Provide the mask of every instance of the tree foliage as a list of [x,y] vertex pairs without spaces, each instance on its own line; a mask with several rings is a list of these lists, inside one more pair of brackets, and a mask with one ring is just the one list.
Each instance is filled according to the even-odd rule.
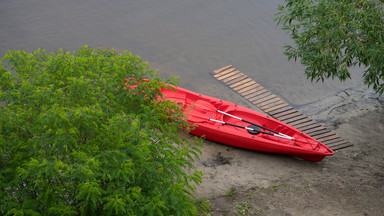
[[[160,89],[166,87],[157,72],[150,71],[148,65],[141,61],[139,57],[125,51],[119,54],[114,50],[92,49],[85,47],[73,52],[63,51],[48,53],[43,50],[37,50],[32,53],[21,51],[8,51],[3,60],[9,67],[0,66],[0,215],[194,215],[200,210],[204,211],[206,206],[198,204],[192,194],[195,184],[201,182],[201,172],[194,170],[191,163],[199,154],[198,141],[191,143],[179,137],[179,133],[183,128],[188,127],[178,106],[172,102],[158,100]],[[124,88],[127,77],[152,79],[156,82],[141,82],[135,89]]]
[[286,6],[279,6],[275,19],[282,29],[290,33],[290,36],[296,46],[286,46],[285,54],[287,55],[289,60],[299,58],[302,65],[306,67],[305,73],[310,80],[324,81],[324,78],[338,78],[341,82],[351,77],[349,70],[352,67],[357,65],[366,68],[363,77],[364,83],[369,86],[373,86],[373,90],[382,95],[384,91],[384,1],[366,0],[286,0]]

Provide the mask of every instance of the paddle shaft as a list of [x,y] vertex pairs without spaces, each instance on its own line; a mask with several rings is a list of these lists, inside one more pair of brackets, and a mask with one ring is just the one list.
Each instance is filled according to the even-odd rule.
[[273,132],[277,134],[279,134],[279,132],[275,131],[270,129],[257,124],[251,122],[243,119],[241,118],[230,114],[222,111],[221,110],[217,110],[217,112],[224,114],[237,119],[248,123],[256,126],[269,131]]
[[[244,129],[248,130],[252,130],[252,131],[255,129],[247,127],[234,124],[226,122],[213,119],[209,118],[209,121],[212,121],[226,125],[228,125]],[[283,136],[276,134],[271,133],[263,131],[259,131],[260,133],[278,137],[292,140],[292,138],[291,137]]]
[[290,139],[293,138],[289,136],[276,131],[270,129],[257,124],[251,122],[243,119],[241,118],[230,114],[222,111],[221,110],[217,110],[217,112],[224,114],[237,119],[242,121],[256,126],[269,131],[277,134],[283,136],[285,136]]

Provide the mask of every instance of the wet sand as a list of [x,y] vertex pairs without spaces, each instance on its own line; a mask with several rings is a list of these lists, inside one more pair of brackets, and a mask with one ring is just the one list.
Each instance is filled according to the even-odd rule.
[[203,154],[195,164],[196,168],[204,172],[203,183],[197,188],[196,195],[200,197],[203,196],[212,203],[211,215],[236,215],[236,210],[261,215],[382,215],[382,206],[384,206],[384,146],[382,133],[384,129],[384,97],[379,97],[365,87],[358,89],[349,89],[331,97],[324,98],[316,102],[302,107],[301,111],[334,131],[339,135],[351,142],[354,146],[336,151],[334,156],[326,157],[321,163],[314,163],[283,155],[244,150],[223,145],[205,140],[202,150]]

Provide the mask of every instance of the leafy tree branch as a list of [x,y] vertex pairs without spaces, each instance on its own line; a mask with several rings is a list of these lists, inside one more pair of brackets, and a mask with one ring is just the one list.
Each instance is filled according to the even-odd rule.
[[365,84],[372,87],[379,94],[383,94],[384,89],[384,3],[382,0],[378,1],[362,0],[357,1],[353,0],[286,0],[286,5],[278,7],[279,12],[275,15],[275,20],[282,29],[290,33],[290,36],[295,46],[287,45],[284,54],[287,55],[289,60],[293,59],[295,60],[300,59],[301,64],[306,67],[305,72],[308,79],[319,81],[323,81],[327,78],[338,78],[341,82],[351,77],[349,69],[357,65],[364,68],[363,79]]

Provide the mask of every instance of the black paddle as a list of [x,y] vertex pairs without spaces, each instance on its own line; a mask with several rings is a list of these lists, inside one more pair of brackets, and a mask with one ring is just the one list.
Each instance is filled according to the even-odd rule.
[[283,136],[278,134],[275,134],[267,132],[262,131],[259,129],[248,127],[238,125],[226,122],[213,119],[209,118],[209,121],[212,121],[226,125],[228,125],[240,128],[245,129],[249,131],[251,131],[255,132],[251,134],[256,134],[260,133],[278,137],[292,140],[293,138],[286,136],[287,135]]
[[222,111],[221,110],[217,110],[217,112],[218,112],[231,117],[234,118],[235,118],[242,121],[256,126],[269,131],[277,134],[281,136],[284,136],[290,139],[291,139],[293,138],[289,136],[276,131],[270,129],[254,123],[243,119],[241,118],[230,114]]

